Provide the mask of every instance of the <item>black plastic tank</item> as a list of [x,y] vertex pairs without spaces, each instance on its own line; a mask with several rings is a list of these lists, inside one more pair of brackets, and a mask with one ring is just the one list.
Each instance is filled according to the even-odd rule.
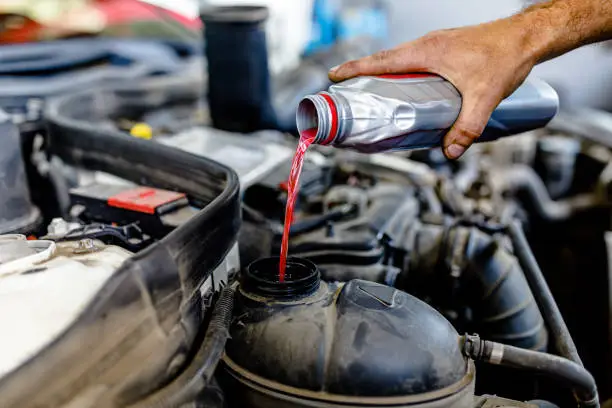
[[410,295],[387,286],[360,280],[354,280],[338,285],[321,282],[317,267],[305,259],[289,258],[285,282],[278,282],[278,258],[266,258],[253,262],[242,276],[234,307],[234,314],[224,360],[224,376],[227,389],[237,390],[229,395],[230,406],[251,407],[408,407],[472,407],[474,395],[474,366],[462,353],[459,335],[448,321],[430,306]]

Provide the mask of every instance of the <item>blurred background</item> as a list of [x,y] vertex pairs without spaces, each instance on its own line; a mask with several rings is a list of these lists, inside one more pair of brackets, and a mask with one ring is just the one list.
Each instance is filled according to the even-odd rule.
[[[484,0],[467,0],[459,2],[448,0],[438,0],[434,2],[416,1],[386,0],[390,13],[390,40],[394,44],[413,39],[433,30],[475,24],[508,16],[536,2],[532,0],[504,0],[492,2]],[[554,86],[560,96],[562,105],[569,107],[577,106],[609,109],[612,105],[611,92],[612,80],[609,74],[612,61],[612,50],[609,44],[603,43],[584,47],[537,66],[533,72]]]
[[[268,23],[268,43],[271,53],[271,71],[276,72],[295,67],[301,55],[311,53],[346,38],[367,35],[381,40],[381,46],[388,47],[416,38],[432,30],[474,24],[510,15],[534,2],[529,0],[507,0],[492,2],[484,0],[466,0],[459,3],[453,0],[423,1],[381,0],[261,0],[256,2],[245,0],[187,0],[3,0],[0,5],[0,43],[15,43],[46,40],[54,38],[92,35],[181,38],[185,39],[196,35],[199,27],[198,8],[207,5],[264,4],[271,8],[271,17]],[[612,48],[606,43],[584,47],[535,68],[535,73],[553,85],[561,95],[562,103],[567,106],[575,105],[609,109],[612,105],[609,95],[612,84],[607,72],[612,61]]]

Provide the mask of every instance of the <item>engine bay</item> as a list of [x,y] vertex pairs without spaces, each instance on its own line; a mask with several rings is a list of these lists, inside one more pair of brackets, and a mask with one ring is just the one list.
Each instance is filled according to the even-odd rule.
[[[7,334],[0,341],[0,407],[457,407],[598,407],[612,397],[612,298],[610,198],[612,152],[610,114],[597,111],[563,111],[545,128],[474,147],[458,161],[447,161],[438,149],[368,155],[316,145],[307,153],[290,238],[287,282],[276,279],[287,196],[287,180],[297,140],[278,101],[295,95],[296,79],[313,78],[330,59],[368,52],[346,45],[306,61],[303,74],[288,75],[275,82],[276,120],[255,126],[246,111],[229,130],[227,111],[219,121],[219,99],[201,97],[210,84],[184,67],[100,87],[35,97],[44,104],[32,118],[1,112],[0,189],[0,320]],[[320,75],[304,88],[327,86]]]

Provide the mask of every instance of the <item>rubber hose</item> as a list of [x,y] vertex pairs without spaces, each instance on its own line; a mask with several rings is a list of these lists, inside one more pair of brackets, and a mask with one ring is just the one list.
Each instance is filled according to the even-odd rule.
[[536,300],[538,307],[542,312],[556,348],[560,355],[578,364],[583,365],[575,345],[558,307],[549,288],[542,272],[533,254],[525,236],[520,222],[514,220],[509,227],[509,234],[514,248],[515,254],[519,261],[525,273],[527,280]]
[[[489,338],[520,347],[545,351],[547,344],[547,334],[542,316],[537,306],[517,259],[490,234],[472,227],[458,226],[446,228],[438,224],[423,224],[418,227],[414,243],[409,249],[414,263],[410,265],[410,274],[405,273],[398,280],[399,286],[407,288],[416,285],[423,285],[423,290],[429,293],[433,284],[438,287],[446,282],[454,282],[450,292],[444,289],[438,290],[444,297],[433,303],[448,302],[449,294],[459,296],[448,305],[452,308],[458,304],[467,304],[473,312],[473,328]],[[418,282],[424,278],[424,285]]]
[[171,383],[145,400],[136,404],[131,408],[178,408],[195,398],[211,381],[215,370],[224,352],[226,342],[229,337],[229,326],[232,316],[235,290],[232,285],[223,290],[217,302],[201,346],[188,367]]
[[443,212],[441,203],[433,187],[425,185],[420,186],[418,191],[426,204],[426,208],[428,213],[441,215]]
[[536,351],[523,349],[486,340],[482,340],[477,336],[465,336],[464,351],[470,357],[479,361],[522,369],[530,370],[557,380],[567,385],[573,389],[576,400],[583,407],[599,407],[597,387],[593,376],[581,365],[562,357]]
[[465,240],[464,255],[466,264],[465,271],[472,306],[479,331],[488,338],[523,348],[541,350],[545,350],[548,338],[541,312],[538,308],[520,265],[517,259],[491,235],[474,228],[459,227],[450,233],[448,240],[457,240],[466,235]]
[[356,209],[354,205],[346,204],[327,213],[321,215],[303,219],[292,224],[290,231],[290,236],[295,236],[313,231],[314,230],[324,227],[327,223],[338,221],[352,213],[356,213]]
[[501,192],[509,192],[516,193],[521,191],[526,193],[529,200],[529,204],[533,207],[538,216],[544,220],[551,221],[557,221],[566,219],[575,213],[593,207],[598,201],[595,195],[589,194],[577,196],[571,199],[556,201],[552,200],[542,180],[531,167],[520,165],[516,165],[508,169],[504,169],[503,173],[492,175],[491,179],[494,184],[497,184],[496,189]]

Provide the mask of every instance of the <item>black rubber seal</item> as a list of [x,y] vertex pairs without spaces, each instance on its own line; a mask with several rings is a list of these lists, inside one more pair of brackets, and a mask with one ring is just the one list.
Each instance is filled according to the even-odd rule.
[[210,23],[230,23],[245,24],[260,23],[266,21],[269,16],[268,8],[264,6],[222,6],[218,7],[213,7],[202,9],[200,12],[201,19],[205,24]]
[[290,300],[298,299],[312,294],[319,288],[320,282],[320,272],[315,264],[305,259],[292,257],[287,259],[286,274],[283,282],[279,282],[279,257],[270,257],[257,260],[251,263],[247,268],[241,279],[241,286],[244,291],[258,296],[277,299]]

